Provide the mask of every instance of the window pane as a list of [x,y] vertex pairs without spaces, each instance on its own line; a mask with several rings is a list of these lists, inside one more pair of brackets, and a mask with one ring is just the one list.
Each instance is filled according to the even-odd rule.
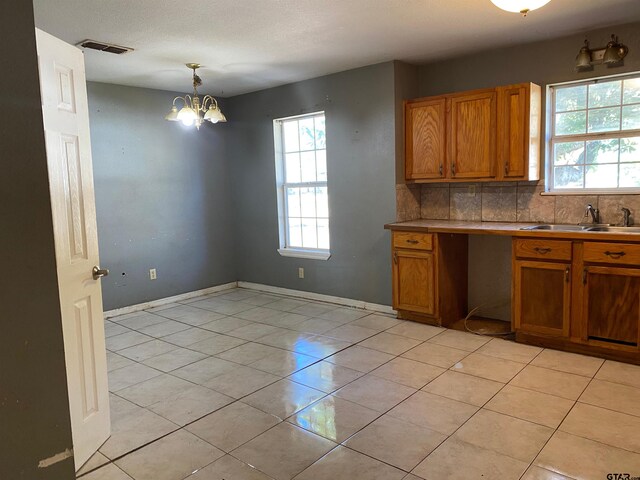
[[624,80],[624,84],[623,103],[625,104],[636,103],[640,103],[640,78]]
[[586,108],[586,101],[587,85],[557,89],[555,97],[556,101],[555,108],[555,112],[579,110]]
[[286,188],[287,206],[287,215],[290,217],[301,217],[300,200],[300,188]]
[[300,153],[301,165],[301,171],[302,169],[301,178],[302,182],[316,182],[316,173],[315,154],[314,150]]
[[317,243],[316,218],[302,218],[302,246],[305,248],[318,248]]
[[556,114],[555,134],[560,135],[581,134],[586,132],[586,111],[579,112],[573,112]]
[[616,188],[618,181],[618,164],[613,164],[611,165],[590,165],[586,167],[585,186],[587,188]]
[[315,118],[315,148],[320,149],[326,148],[325,127],[325,119],[324,115]]
[[285,155],[285,175],[287,183],[296,183],[300,182],[300,153],[289,153]]
[[620,129],[620,107],[614,107],[612,108],[606,108],[594,110],[589,110],[589,121],[588,130],[591,134],[593,132],[616,131]]
[[288,121],[283,123],[283,128],[284,142],[285,152],[293,152],[299,150],[298,135],[298,121]]
[[640,105],[635,105],[631,106],[626,106],[622,108],[622,130],[636,129],[640,129]]
[[315,191],[316,191],[316,199],[317,217],[322,217],[327,218],[329,217],[328,206],[328,198],[327,187],[317,187]]
[[583,179],[584,171],[582,166],[562,166],[554,168],[554,188],[562,189],[563,188],[583,188]]
[[316,217],[315,188],[300,188],[301,208],[301,217]]
[[294,247],[302,247],[302,226],[301,219],[297,218],[288,218],[289,233],[289,246]]
[[586,141],[587,155],[587,164],[618,163],[619,140],[615,139],[610,140]]
[[620,105],[621,101],[621,81],[611,81],[613,82],[608,82],[593,84],[589,85],[589,108],[609,106],[616,105]]
[[316,150],[316,163],[317,177],[317,181],[327,181],[327,175],[326,154],[326,150]]
[[620,187],[629,188],[640,187],[640,163],[631,163],[629,164],[621,164],[620,169]]
[[329,228],[328,219],[318,219],[317,222],[318,248],[327,249],[327,251],[330,247],[329,238]]
[[307,118],[299,121],[300,146],[300,150],[314,150],[314,118]]
[[630,138],[624,138],[619,141],[621,142],[620,149],[620,162],[640,162],[640,137],[632,137]]
[[566,142],[564,143],[559,143],[555,145],[554,162],[555,165],[573,165],[581,163],[584,163],[584,142]]

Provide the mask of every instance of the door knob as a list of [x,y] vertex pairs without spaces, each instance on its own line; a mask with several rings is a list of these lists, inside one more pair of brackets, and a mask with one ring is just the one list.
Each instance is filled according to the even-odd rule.
[[109,270],[107,269],[102,269],[97,266],[94,266],[92,270],[92,275],[94,280],[98,280],[98,279],[109,275]]

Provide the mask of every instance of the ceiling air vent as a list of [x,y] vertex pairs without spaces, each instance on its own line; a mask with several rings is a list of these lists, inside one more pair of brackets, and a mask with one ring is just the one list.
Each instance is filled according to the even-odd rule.
[[109,53],[117,54],[117,56],[134,50],[131,48],[110,44],[105,43],[92,40],[85,40],[77,44],[77,46],[84,48],[92,49]]

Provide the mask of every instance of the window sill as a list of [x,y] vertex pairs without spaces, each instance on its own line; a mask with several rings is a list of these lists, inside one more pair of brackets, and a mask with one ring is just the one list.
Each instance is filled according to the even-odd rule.
[[281,248],[277,250],[281,256],[290,257],[302,258],[309,259],[321,260],[325,261],[329,259],[331,255],[330,252],[318,251],[312,251],[299,249],[287,248]]
[[550,191],[544,191],[539,194],[542,196],[585,196],[608,195],[636,195],[640,194],[640,189],[628,189],[624,190],[610,189],[603,189],[599,190],[583,190],[579,191],[573,190],[564,191],[560,190]]

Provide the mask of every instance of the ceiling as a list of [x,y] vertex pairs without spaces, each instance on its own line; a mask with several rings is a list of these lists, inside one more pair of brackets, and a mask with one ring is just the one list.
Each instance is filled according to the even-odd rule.
[[178,91],[189,90],[191,72],[182,64],[197,61],[204,66],[199,72],[203,80],[203,92],[223,96],[231,96],[349,69],[396,59],[414,63],[422,63],[490,48],[564,36],[607,26],[640,20],[640,0],[556,0],[524,17],[497,9],[489,0],[113,0],[34,0],[36,26],[72,44],[89,39],[131,47],[136,50],[121,56],[86,50],[87,79],[94,81]]

